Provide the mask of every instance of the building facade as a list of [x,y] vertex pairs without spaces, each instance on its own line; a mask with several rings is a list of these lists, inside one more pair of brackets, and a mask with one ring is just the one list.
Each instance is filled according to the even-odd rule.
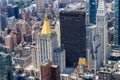
[[23,36],[28,35],[29,35],[30,39],[32,37],[31,33],[30,33],[32,29],[28,22],[24,20],[19,20],[15,22],[15,28],[19,36],[20,37],[16,37],[19,38],[17,40],[21,41],[25,41],[25,37]]
[[43,80],[50,80],[51,78],[52,73],[51,70],[52,62],[54,65],[53,61],[54,61],[53,55],[54,55],[53,53],[56,48],[58,48],[57,36],[56,32],[53,32],[53,30],[51,28],[49,21],[47,17],[47,15],[45,15],[44,20],[44,21],[41,32],[38,33],[37,40],[37,55],[36,55],[37,57],[33,59],[37,59],[37,61],[38,65],[37,63],[40,73],[40,79]]
[[19,7],[16,5],[12,6],[14,5],[8,5],[7,7],[7,11],[8,17],[16,16],[15,17],[17,20],[19,16]]
[[89,9],[89,17],[90,23],[95,24],[96,24],[96,15],[98,3],[98,0],[91,0],[87,1],[89,2],[89,7],[88,5]]
[[91,26],[87,27],[87,33],[86,31],[87,36],[86,34],[87,38],[86,40],[87,50],[87,59],[88,69],[90,70],[94,70],[98,69],[102,66],[103,60],[102,62],[103,59],[102,54],[102,50],[101,46],[100,37],[97,33],[97,29],[96,25],[89,25]]
[[[38,45],[37,48],[38,48],[38,53],[39,53],[39,60],[40,60],[39,62],[42,64],[42,63],[46,63],[46,62],[53,61],[52,55],[53,56],[53,50],[59,46],[57,45],[57,36],[56,33],[52,33],[51,31],[50,34],[44,34],[44,32],[42,31],[41,34],[38,35],[39,38],[38,38]],[[51,30],[52,31],[52,29]],[[44,26],[44,25],[43,25]],[[43,30],[43,29],[42,30]],[[43,33],[42,33],[43,32]]]
[[66,61],[65,54],[65,50],[62,48],[58,48],[54,50],[53,55],[53,62],[55,65],[59,65],[60,69],[60,72],[64,72],[63,71],[66,67]]
[[0,80],[12,80],[12,68],[13,70],[12,65],[12,61],[11,54],[8,48],[7,48],[2,45],[0,45],[0,65],[1,63],[0,68]]
[[114,30],[115,28],[114,35],[114,44],[116,45],[120,45],[120,37],[119,33],[120,35],[120,31],[119,18],[120,18],[119,13],[119,0],[114,0],[114,8],[115,12],[114,17],[115,18],[114,25]]
[[14,27],[15,20],[15,17],[13,15],[12,17],[8,17],[7,20],[7,26],[10,30],[11,29]]
[[4,31],[7,26],[7,15],[5,13],[4,14],[0,8],[1,12],[0,10],[1,13],[0,14],[1,19],[0,17],[0,31]]
[[32,63],[34,68],[37,69],[39,68],[39,64],[38,66],[39,62],[38,64],[38,59],[37,55],[38,57],[37,51],[37,47],[33,45],[31,48],[32,58]]
[[51,74],[52,72],[51,80],[60,80],[60,69],[58,65],[52,65],[51,68]]
[[103,64],[105,65],[108,53],[107,49],[108,47],[108,26],[107,21],[108,23],[106,10],[105,1],[103,0],[99,0],[98,9],[97,10],[96,21],[96,25],[98,30],[98,34],[99,34],[102,48],[103,54],[103,58],[104,56],[103,60]]
[[12,36],[11,35],[7,35],[5,38],[5,44],[12,52],[14,49],[14,41]]
[[52,80],[51,77],[52,76],[51,69],[52,63],[50,62],[46,63],[43,63],[41,66],[41,79],[39,80]]
[[25,68],[31,64],[32,63],[32,59],[31,48],[29,47],[23,47],[22,46],[23,50],[16,50],[14,55],[13,59],[16,65],[20,65],[20,67]]
[[50,4],[51,4],[53,0],[35,0],[35,2],[37,6],[37,12],[39,13],[46,7]]
[[42,4],[42,0],[35,0],[35,2],[37,6],[37,12],[38,12],[42,11],[43,7]]
[[77,65],[77,61],[78,61],[80,57],[85,57],[86,59],[86,22],[85,24],[86,13],[83,11],[62,11],[64,12],[60,12],[60,23],[61,39],[61,46],[63,46],[65,48],[66,52],[66,65],[70,67],[71,66],[75,66]]

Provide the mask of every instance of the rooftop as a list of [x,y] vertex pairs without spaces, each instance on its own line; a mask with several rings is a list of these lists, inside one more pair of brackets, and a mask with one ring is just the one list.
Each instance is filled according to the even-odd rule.
[[61,8],[58,10],[63,11],[86,11],[87,10],[86,5],[87,7],[86,3],[80,2],[73,2],[75,3],[71,3],[66,6],[66,7],[61,9]]
[[10,53],[10,51],[8,47],[2,44],[0,44],[0,52],[9,53]]
[[75,68],[66,68],[63,72],[63,74],[72,74],[74,72]]
[[79,4],[77,1],[76,3],[72,3],[67,6],[68,9],[74,10],[78,10],[85,9],[86,5],[87,4],[83,3],[79,2]]
[[16,22],[18,24],[25,24],[26,21],[21,19]]
[[98,6],[98,10],[105,10],[105,4],[104,0],[99,0]]
[[33,70],[33,65],[30,65],[28,66],[23,70],[29,71]]
[[26,46],[22,48],[24,50],[17,50],[14,55],[14,58],[21,58],[21,59],[29,57],[31,54],[31,48],[28,46]]
[[59,47],[61,48],[58,48],[53,51],[58,52],[64,51],[63,50],[63,48]]
[[82,76],[84,77],[82,78],[87,79],[92,79],[96,76],[93,74],[86,74]]
[[119,72],[115,72],[115,74],[120,74],[120,70]]
[[0,56],[5,57],[9,55],[10,54],[6,54],[5,52],[0,52]]
[[52,65],[52,67],[57,68],[59,66],[57,65]]

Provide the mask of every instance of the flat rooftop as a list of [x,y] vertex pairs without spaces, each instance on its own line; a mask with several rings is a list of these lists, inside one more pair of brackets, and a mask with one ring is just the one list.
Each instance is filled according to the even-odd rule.
[[62,74],[72,74],[74,72],[75,68],[66,68],[63,72]]
[[30,47],[24,47],[24,50],[20,51],[17,51],[14,56],[14,58],[26,58],[31,55],[31,52]]

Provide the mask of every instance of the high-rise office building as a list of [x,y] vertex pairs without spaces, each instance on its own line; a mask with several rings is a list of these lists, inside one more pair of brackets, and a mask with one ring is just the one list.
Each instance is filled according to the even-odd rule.
[[57,34],[54,32],[52,30],[49,22],[47,16],[45,16],[44,20],[44,24],[43,24],[41,33],[39,34],[38,35],[38,43],[37,41],[38,45],[37,48],[38,48],[38,52],[40,59],[41,60],[39,60],[41,64],[44,63],[46,63],[53,60],[52,57],[53,50],[56,48],[58,48],[57,38]]
[[12,62],[11,55],[8,49],[9,48],[4,47],[6,46],[0,45],[0,80],[12,80]]
[[41,22],[36,22],[32,27],[32,41],[37,41],[37,36],[36,35],[38,34],[41,27]]
[[7,17],[7,28],[12,29],[14,26],[15,20],[16,20],[14,16],[10,17]]
[[60,80],[60,70],[58,65],[52,65],[52,63],[50,62],[46,63],[48,64],[41,65],[41,79],[39,80]]
[[13,38],[14,48],[17,44],[17,39],[16,34],[10,33],[10,36]]
[[88,69],[90,70],[94,69],[93,70],[99,69],[102,65],[103,61],[102,62],[103,58],[102,52],[101,48],[102,50],[101,46],[100,37],[97,33],[97,29],[96,25],[90,25],[90,26],[86,28],[86,36],[87,36],[86,40],[87,54],[87,59]]
[[41,32],[38,33],[37,40],[37,54],[34,53],[34,57],[37,56],[35,57],[37,58],[33,58],[37,60],[36,64],[35,64],[37,69],[38,66],[38,68],[40,72],[38,73],[40,73],[40,77],[41,79],[39,80],[51,80],[51,76],[52,74],[51,69],[52,63],[55,64],[53,63],[54,59],[53,55],[54,50],[58,48],[57,36],[56,32],[52,31],[49,21],[46,15],[45,16],[44,21]]
[[6,0],[1,0],[0,2],[0,6],[3,7],[5,7],[7,5]]
[[19,7],[16,5],[12,6],[14,5],[8,5],[7,7],[7,11],[8,17],[16,16],[14,17],[17,19],[18,19],[19,13]]
[[120,19],[119,13],[120,15],[119,11],[120,3],[119,5],[119,0],[114,0],[114,8],[115,12],[114,17],[115,18],[114,25],[115,32],[114,33],[114,44],[116,45],[120,45],[120,34],[119,36],[120,32],[120,28],[119,17]]
[[32,38],[31,34],[25,34],[24,37],[24,41],[27,42],[32,42]]
[[60,80],[60,70],[58,65],[52,65],[51,68],[51,74],[52,72],[51,80]]
[[61,3],[67,4],[69,0],[57,0]]
[[37,6],[37,12],[40,12],[51,3],[52,3],[53,0],[35,0],[35,2]]
[[65,55],[65,50],[62,48],[58,48],[54,50],[53,55],[53,62],[55,65],[59,65],[60,69],[61,74],[65,69],[66,67],[66,62],[65,64],[66,60]]
[[86,59],[86,23],[85,25],[86,21],[85,23],[86,13],[83,11],[63,11],[61,12],[60,13],[60,22],[61,38],[61,45],[65,48],[66,52],[66,65],[70,67],[71,66],[76,66],[78,61],[80,57],[85,57]]
[[57,34],[58,42],[58,46],[61,47],[61,38],[60,25],[60,21],[58,19],[56,22],[55,29]]
[[9,5],[7,8],[7,13],[8,17],[10,17],[14,16],[14,10],[12,5]]
[[5,44],[12,52],[14,49],[14,40],[12,36],[11,35],[7,35],[5,38]]
[[31,47],[32,59],[32,63],[34,68],[36,69],[40,68],[39,67],[38,63],[39,64],[38,62],[40,60],[38,60],[37,47],[33,45]]
[[37,6],[37,12],[40,12],[43,8],[42,4],[42,0],[35,0],[35,2]]
[[0,21],[0,31],[4,31],[7,26],[7,17],[5,13],[4,14],[0,8],[1,12],[0,10],[0,18],[1,16]]
[[14,15],[17,20],[19,16],[19,7],[16,5],[13,6],[14,11]]
[[46,62],[48,63],[44,63],[40,66],[41,70],[41,79],[39,80],[53,80],[51,78],[52,74],[51,73],[51,69],[52,63],[50,62]]
[[20,38],[16,40],[25,41],[24,36],[25,35],[29,35],[31,38],[31,28],[28,22],[24,20],[17,20],[19,21],[15,22],[15,28],[17,31],[19,35],[20,33],[20,37],[17,38]]
[[108,52],[107,53],[108,43],[108,29],[107,18],[107,14],[106,10],[105,1],[103,0],[99,0],[98,9],[97,10],[96,21],[96,25],[98,29],[98,33],[100,36],[101,43],[103,54],[104,59],[103,60],[103,64],[105,65]]
[[90,19],[90,23],[95,24],[96,24],[96,15],[98,3],[98,0],[90,0],[88,1],[89,5],[88,8],[89,6],[89,19],[90,17],[89,21]]
[[[1,34],[1,32],[2,30],[1,31],[2,25],[1,19],[2,20],[1,18],[0,18],[0,34]],[[0,13],[2,13],[1,9],[0,7]],[[2,17],[2,14],[0,14],[0,17],[1,17]],[[0,6],[1,7],[1,3]]]

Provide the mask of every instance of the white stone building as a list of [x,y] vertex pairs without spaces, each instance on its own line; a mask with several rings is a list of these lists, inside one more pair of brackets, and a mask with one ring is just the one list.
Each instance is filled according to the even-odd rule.
[[97,29],[96,25],[89,25],[91,26],[87,27],[87,56],[88,68],[89,70],[93,70],[94,68],[94,70],[99,69],[102,65],[102,59],[103,61],[102,57],[102,53],[101,48],[102,50],[101,46],[100,37],[97,33]]
[[40,64],[45,63],[51,61],[53,61],[52,57],[53,55],[53,50],[56,48],[58,48],[57,39],[57,34],[56,33],[52,31],[50,24],[47,17],[45,15],[44,22],[44,23],[42,27],[42,31],[38,34],[37,48],[39,56],[39,62]]
[[108,45],[108,26],[107,21],[108,23],[107,18],[107,11],[106,13],[107,9],[106,11],[105,1],[103,0],[99,0],[97,12],[96,17],[96,24],[98,31],[98,33],[100,37],[101,43],[103,54],[103,64],[105,65],[108,53],[107,49]]

